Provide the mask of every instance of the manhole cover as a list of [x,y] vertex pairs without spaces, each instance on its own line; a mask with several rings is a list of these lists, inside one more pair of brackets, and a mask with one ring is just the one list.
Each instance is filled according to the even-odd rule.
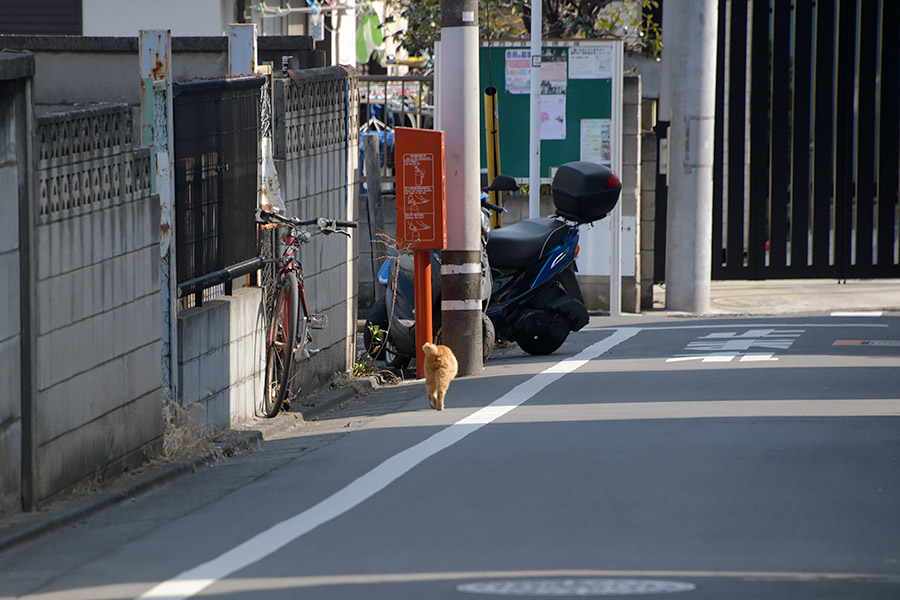
[[491,581],[468,583],[457,586],[457,591],[469,593],[501,595],[534,596],[593,596],[638,595],[690,591],[696,589],[695,584],[669,581],[623,579],[567,578],[563,579],[523,580]]

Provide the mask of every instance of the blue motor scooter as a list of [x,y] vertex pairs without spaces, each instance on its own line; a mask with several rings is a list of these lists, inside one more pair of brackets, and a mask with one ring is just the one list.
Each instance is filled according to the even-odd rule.
[[607,167],[594,163],[578,161],[564,164],[558,168],[551,185],[556,214],[551,217],[524,220],[491,232],[486,247],[492,274],[493,286],[487,313],[499,338],[514,341],[527,353],[535,355],[551,354],[561,346],[571,331],[578,331],[588,323],[588,315],[575,274],[580,225],[603,219],[617,204],[622,185],[617,176]]

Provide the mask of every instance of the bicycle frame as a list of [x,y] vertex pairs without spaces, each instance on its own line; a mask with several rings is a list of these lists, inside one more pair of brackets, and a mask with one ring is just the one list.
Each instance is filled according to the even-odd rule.
[[[305,297],[303,282],[302,264],[299,260],[296,255],[300,245],[308,242],[311,238],[308,233],[300,231],[290,226],[284,238],[284,251],[282,252],[281,263],[278,273],[276,291],[281,284],[286,273],[291,272],[296,275],[298,284],[298,294],[300,303],[293,308],[298,309],[302,307],[303,319],[308,321],[307,316],[309,313]],[[299,318],[299,311],[292,316],[292,318]],[[272,333],[270,330],[270,343]],[[294,341],[296,347],[297,340]]]

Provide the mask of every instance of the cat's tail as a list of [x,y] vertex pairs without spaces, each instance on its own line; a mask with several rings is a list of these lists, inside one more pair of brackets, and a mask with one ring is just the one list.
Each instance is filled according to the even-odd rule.
[[436,355],[438,352],[437,346],[434,344],[429,342],[425,342],[422,347],[423,352],[427,355]]

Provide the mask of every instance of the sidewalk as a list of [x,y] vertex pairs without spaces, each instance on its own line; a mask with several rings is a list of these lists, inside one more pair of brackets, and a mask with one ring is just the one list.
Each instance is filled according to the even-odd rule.
[[[814,279],[808,280],[715,281],[711,282],[710,289],[710,315],[766,315],[845,312],[875,312],[900,311],[900,279],[852,280],[840,284],[834,279]],[[655,285],[654,290],[653,310],[665,310],[665,285]]]

